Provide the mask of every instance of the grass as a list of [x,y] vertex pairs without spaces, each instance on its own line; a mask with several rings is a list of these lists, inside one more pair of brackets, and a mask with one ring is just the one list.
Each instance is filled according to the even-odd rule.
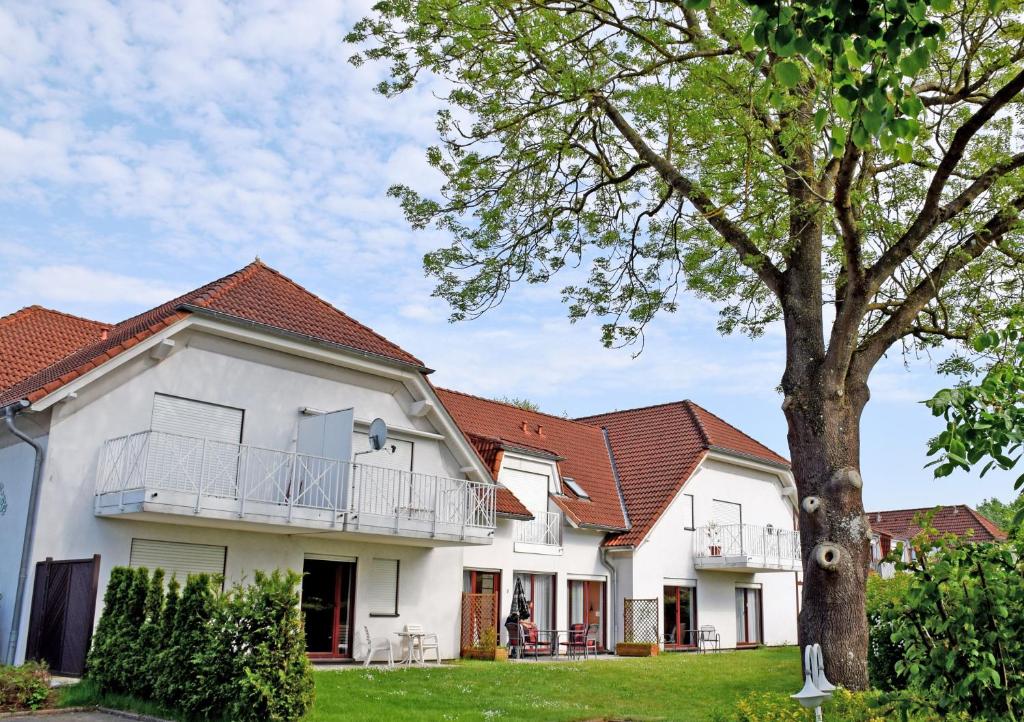
[[737,699],[752,691],[794,692],[799,687],[800,661],[796,648],[775,648],[741,652],[703,655],[675,654],[652,658],[549,664],[463,662],[452,668],[431,669],[415,668],[388,672],[381,669],[317,671],[317,702],[307,722],[346,720],[384,721],[487,720],[571,721],[604,719],[709,721],[716,710],[729,708]]
[[[709,721],[717,710],[729,709],[738,699],[752,691],[796,692],[800,676],[800,659],[795,647],[701,655],[673,654],[650,658],[546,664],[502,663],[468,661],[440,668],[418,667],[388,671],[381,668],[316,671],[316,704],[304,722],[335,722],[346,719],[367,722],[401,720],[405,722],[455,720],[466,722],[481,720],[556,722],[577,722],[583,720],[627,719],[648,722],[667,720]],[[182,719],[154,704],[122,695],[99,695],[89,681],[61,689],[59,703],[61,707],[98,705],[175,720]]]

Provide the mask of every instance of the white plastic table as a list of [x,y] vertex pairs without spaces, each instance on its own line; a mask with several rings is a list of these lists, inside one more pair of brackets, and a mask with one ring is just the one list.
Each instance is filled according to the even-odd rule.
[[[418,632],[412,633],[404,631],[394,632],[399,637],[408,642],[407,650],[400,664],[404,663],[405,665],[410,666],[416,661],[420,663],[424,663],[422,652],[422,645],[415,644],[420,640],[429,635],[424,632]],[[415,660],[415,651],[417,646],[419,646],[420,652],[420,659]]]

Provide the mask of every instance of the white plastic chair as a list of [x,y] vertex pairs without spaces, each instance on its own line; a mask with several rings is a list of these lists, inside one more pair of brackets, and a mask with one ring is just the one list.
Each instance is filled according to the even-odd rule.
[[382,639],[375,639],[371,637],[367,626],[363,626],[363,630],[366,647],[364,662],[364,667],[369,666],[376,652],[385,652],[389,670],[394,667],[394,663],[392,646],[390,640],[386,638]]
[[407,624],[405,627],[405,632],[410,635],[418,635],[409,637],[409,642],[412,646],[410,653],[410,657],[414,655],[418,656],[419,662],[424,663],[424,650],[433,650],[438,664],[442,663],[439,648],[438,634],[424,632],[422,625],[413,625]]

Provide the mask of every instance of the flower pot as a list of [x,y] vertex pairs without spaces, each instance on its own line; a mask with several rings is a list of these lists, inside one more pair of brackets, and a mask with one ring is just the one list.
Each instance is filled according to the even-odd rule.
[[722,549],[720,545],[711,545],[709,548],[710,556],[721,556]]
[[646,657],[657,656],[660,650],[658,644],[646,643],[636,643],[622,642],[616,644],[615,652],[617,656],[634,657]]

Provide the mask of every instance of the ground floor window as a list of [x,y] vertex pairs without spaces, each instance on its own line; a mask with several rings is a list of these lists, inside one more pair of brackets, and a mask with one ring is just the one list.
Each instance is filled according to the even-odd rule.
[[555,605],[555,575],[547,574],[518,573],[514,574],[516,580],[521,582],[531,610],[531,620],[541,629],[548,630],[555,629],[554,619]]
[[307,650],[310,656],[333,657],[351,657],[355,591],[355,562],[312,559],[306,559],[303,568],[301,607],[303,612]]
[[598,645],[604,649],[605,644],[604,625],[605,583],[601,581],[575,580],[569,580],[568,585],[569,615],[569,624],[598,625],[597,632]]
[[697,640],[696,588],[691,586],[667,586],[663,590],[663,601],[665,640],[666,648],[685,648],[696,647]]
[[743,587],[735,589],[737,628],[737,645],[756,645],[763,643],[762,632],[762,597],[760,588],[751,588]]

